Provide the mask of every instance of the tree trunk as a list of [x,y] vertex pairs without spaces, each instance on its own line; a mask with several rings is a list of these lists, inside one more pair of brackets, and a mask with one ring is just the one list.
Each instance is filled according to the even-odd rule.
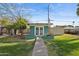
[[16,31],[18,30],[14,29],[14,35],[16,35]]
[[9,28],[8,31],[9,36],[11,36],[11,30]]
[[3,27],[1,27],[1,31],[0,35],[3,35]]
[[23,30],[21,28],[21,36],[23,36]]
[[12,35],[15,36],[16,35],[14,31],[14,29],[12,29]]
[[23,29],[20,29],[21,37],[22,39],[23,37]]
[[1,29],[0,35],[4,34],[3,33],[2,30],[3,30],[2,26]]

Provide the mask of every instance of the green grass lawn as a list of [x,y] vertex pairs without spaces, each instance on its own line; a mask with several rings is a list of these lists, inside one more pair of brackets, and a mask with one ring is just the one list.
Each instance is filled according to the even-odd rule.
[[30,56],[32,53],[33,48],[34,44],[34,40],[32,41],[25,40],[21,39],[23,40],[20,39],[20,40],[16,38],[10,37],[6,37],[4,38],[0,38],[0,57],[1,55],[4,56]]
[[56,35],[54,39],[50,41],[46,41],[47,49],[48,47],[48,52],[49,56],[79,56],[79,36],[71,35],[65,34],[63,35],[57,36]]

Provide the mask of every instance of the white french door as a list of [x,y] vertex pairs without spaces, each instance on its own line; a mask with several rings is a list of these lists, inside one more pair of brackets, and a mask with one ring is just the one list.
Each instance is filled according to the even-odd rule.
[[35,30],[36,30],[35,33],[36,36],[40,36],[44,35],[44,27],[36,27]]

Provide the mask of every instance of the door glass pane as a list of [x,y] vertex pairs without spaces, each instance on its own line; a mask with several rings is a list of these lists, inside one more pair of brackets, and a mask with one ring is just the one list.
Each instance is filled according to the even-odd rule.
[[40,35],[43,35],[43,27],[40,27]]
[[39,35],[39,29],[40,28],[36,27],[36,35]]

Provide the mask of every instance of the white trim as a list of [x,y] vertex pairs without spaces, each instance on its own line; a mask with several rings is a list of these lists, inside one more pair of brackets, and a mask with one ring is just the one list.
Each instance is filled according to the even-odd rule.
[[43,27],[43,36],[44,34],[44,25]]
[[36,26],[34,26],[34,35],[36,35]]
[[41,37],[40,33],[40,27],[42,27],[43,29],[43,34],[44,36],[44,26],[35,26],[34,31],[34,35],[39,36],[37,35],[36,34],[36,27],[38,27],[39,29],[39,34]]

